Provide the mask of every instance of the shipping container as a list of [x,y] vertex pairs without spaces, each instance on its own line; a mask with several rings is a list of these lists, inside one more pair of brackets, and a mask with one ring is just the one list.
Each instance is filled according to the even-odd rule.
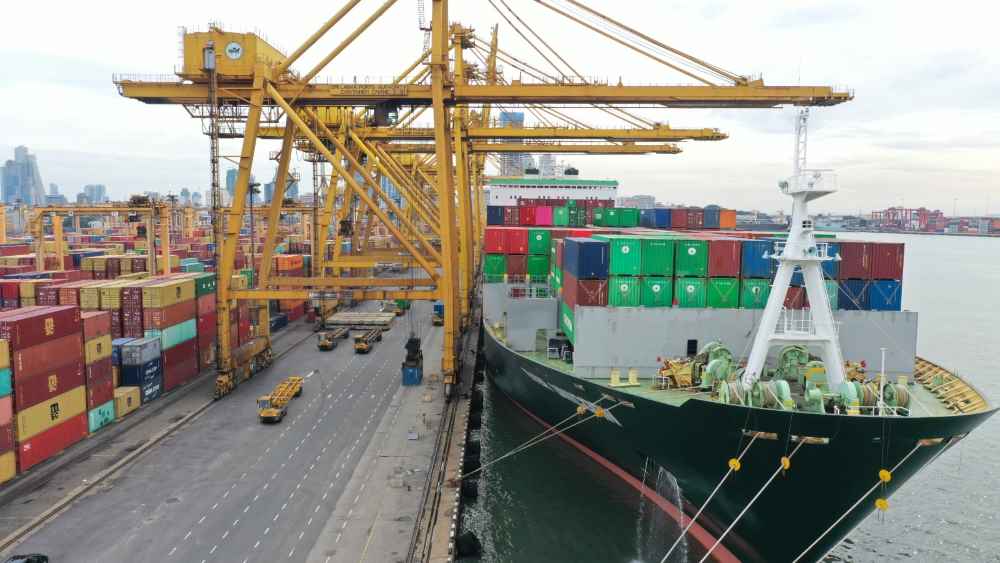
[[741,245],[742,249],[741,254],[741,272],[743,278],[755,278],[768,279],[772,278],[776,267],[776,261],[769,257],[774,251],[774,241],[765,239],[758,239],[754,240],[742,240]]
[[86,411],[77,414],[58,418],[60,422],[53,425],[27,439],[19,440],[17,460],[19,472],[24,472],[32,467],[49,459],[87,436],[88,428],[88,419]]
[[642,241],[637,237],[618,235],[594,235],[593,239],[608,242],[610,255],[609,264],[609,275],[620,275],[639,276],[642,271]]
[[881,311],[900,311],[902,299],[902,284],[897,280],[877,280],[870,283],[869,291],[869,306],[870,310]]
[[676,241],[670,238],[655,236],[641,237],[641,274],[645,276],[664,276],[671,277],[674,273],[674,265]]
[[566,336],[570,342],[575,344],[575,330],[574,309],[569,307],[565,302],[560,302],[559,311],[559,328]]
[[166,307],[182,301],[195,299],[195,287],[194,280],[188,279],[169,279],[155,284],[143,286],[142,290],[143,296],[143,308],[149,308]]
[[133,386],[124,386],[115,388],[115,411],[116,419],[120,419],[130,413],[138,409],[141,404],[141,396],[139,387]]
[[18,442],[22,442],[69,419],[86,411],[86,393],[82,385],[16,413],[16,438]]
[[47,341],[60,338],[72,334],[81,332],[80,311],[77,307],[69,306],[58,306],[15,310],[8,312],[0,313],[0,339],[8,340],[11,350],[24,349]]
[[[838,302],[839,286],[837,280],[825,280],[824,282],[829,303],[832,310],[838,310]],[[808,293],[806,294],[805,301],[805,306],[811,308],[812,306]]]
[[734,230],[736,227],[736,210],[722,209],[720,212],[720,229],[729,230]]
[[849,241],[839,241],[839,252],[842,259],[840,263],[839,272],[839,279],[847,280],[849,279],[870,280],[872,272],[872,243]]
[[483,252],[488,253],[502,254],[505,253],[505,249],[506,229],[489,227],[484,230],[483,248]]
[[15,410],[19,412],[39,404],[50,400],[85,384],[85,373],[83,364],[79,359],[66,362],[61,366],[51,368],[42,373],[29,376],[15,376],[13,381],[14,389],[13,393]]
[[608,306],[608,281],[601,279],[588,279],[580,280],[563,271],[561,279],[558,283],[562,288],[562,299],[571,309],[577,306]]
[[849,279],[847,280],[841,280],[839,284],[838,301],[838,308],[841,310],[869,310],[869,281],[857,279]]
[[4,483],[11,480],[16,476],[17,472],[16,453],[13,451],[8,451],[0,456],[0,484]]
[[115,401],[112,399],[88,411],[88,430],[90,434],[94,434],[95,432],[115,421]]
[[[822,262],[822,269],[825,277],[829,280],[835,280],[839,279],[839,269],[840,261],[835,259],[830,259]],[[839,243],[828,242],[827,255],[833,258],[839,254]]]
[[642,277],[641,304],[645,307],[671,307],[673,302],[673,280],[668,277]]
[[564,239],[563,270],[578,279],[607,279],[609,270],[609,246],[607,242],[586,238],[571,237]]
[[535,209],[535,216],[533,225],[542,226],[552,226],[553,222],[553,208],[550,206],[537,206]]
[[132,338],[121,338],[112,340],[112,354],[111,358],[112,362],[112,365],[121,365],[122,361],[121,348],[123,345],[128,343],[136,339]]
[[84,344],[84,360],[85,364],[90,364],[110,357],[112,349],[112,339],[110,334],[87,340]]
[[642,297],[642,289],[639,277],[614,275],[609,277],[608,286],[608,307],[637,307],[641,305]]
[[675,278],[674,300],[680,308],[705,308],[707,304],[707,283],[705,278]]
[[522,228],[509,228],[504,230],[504,243],[505,253],[509,255],[516,254],[528,254],[528,229]]
[[719,238],[708,240],[708,277],[735,278],[740,277],[741,267],[742,244],[740,240]]
[[519,215],[519,208],[515,206],[509,207],[503,207],[504,219],[504,225],[509,226],[516,226],[520,224]]
[[676,242],[675,276],[680,277],[705,277],[708,272],[708,242],[704,240],[681,239]]
[[80,333],[76,333],[52,340],[46,341],[38,345],[15,351],[12,357],[12,370],[14,379],[31,377],[40,374],[49,372],[53,369],[70,363],[83,362],[82,337]]
[[111,334],[111,313],[107,311],[87,311],[81,313],[81,321],[83,329],[83,337],[85,341]]
[[621,208],[619,211],[619,225],[622,227],[635,227],[639,226],[639,218],[640,216],[639,209],[635,208]]
[[215,293],[210,293],[198,297],[196,301],[196,311],[199,316],[206,314],[215,313],[217,306]]
[[721,209],[715,206],[711,206],[703,209],[703,228],[715,230],[720,228],[721,214]]
[[570,222],[570,213],[568,207],[555,207],[553,210],[553,219],[552,224],[555,226],[569,226]]
[[752,278],[744,278],[741,280],[740,303],[740,307],[746,309],[761,309],[765,308],[771,289],[771,281],[768,279]]
[[621,210],[616,208],[608,208],[604,210],[604,221],[603,226],[610,227],[621,227]]
[[[7,396],[0,398],[0,427],[13,427],[14,400],[12,396]],[[1,447],[0,451],[4,451]]]
[[0,339],[0,369],[4,368],[8,368],[11,366],[10,347],[8,341]]
[[670,227],[670,219],[671,215],[669,209],[661,208],[656,208],[652,209],[643,209],[640,213],[640,226],[653,229],[665,229]]
[[114,374],[111,368],[105,371],[95,372],[86,378],[87,408],[92,409],[113,399],[114,389]]
[[[195,338],[197,333],[197,322],[194,318],[178,323],[161,330],[157,329],[152,329],[145,331],[146,338],[155,337],[161,338],[161,350],[165,350],[184,342]],[[249,325],[249,317],[247,317],[245,324]]]
[[517,255],[506,255],[507,270],[507,274],[511,276],[523,276],[527,274],[527,255],[521,254]]
[[496,225],[504,225],[504,208],[499,206],[487,206],[487,225],[493,226]]
[[806,293],[803,287],[792,287],[790,286],[787,291],[784,301],[784,307],[787,309],[803,309],[806,305]]
[[548,229],[528,229],[528,254],[537,255],[546,255],[550,252],[551,246],[551,237]]
[[12,383],[12,373],[10,368],[2,368],[0,371],[0,397],[4,397],[9,395],[13,392]]
[[711,308],[738,308],[740,299],[740,279],[733,277],[716,277],[714,278],[709,278],[707,288],[707,306]]
[[163,329],[191,319],[195,318],[196,314],[196,306],[197,302],[194,300],[188,300],[163,308],[144,308],[143,313],[144,321],[143,325],[145,330],[158,329]]
[[142,365],[123,365],[120,371],[120,385],[125,386],[134,386],[140,388],[140,399],[143,404],[154,400],[160,396],[162,392],[162,360],[158,357]]
[[879,280],[902,280],[904,265],[904,244],[900,243],[882,243],[873,243],[872,279]]
[[161,342],[159,338],[142,338],[140,339],[134,339],[121,344],[120,353],[121,365],[142,365],[160,357],[161,351]]
[[528,255],[526,258],[526,274],[530,276],[532,280],[541,280],[546,278],[549,272],[549,259],[547,255]]

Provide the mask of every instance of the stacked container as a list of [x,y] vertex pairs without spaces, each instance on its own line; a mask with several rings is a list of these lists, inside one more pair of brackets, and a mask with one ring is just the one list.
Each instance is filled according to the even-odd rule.
[[579,237],[564,238],[562,254],[562,275],[563,299],[560,304],[559,325],[570,341],[575,343],[574,311],[576,306],[605,306],[609,297],[607,283],[610,265],[609,242]]
[[115,384],[113,370],[112,352],[113,348],[111,333],[111,313],[107,311],[94,311],[81,313],[82,328],[84,344],[85,382],[87,395],[88,431],[94,433],[114,420],[114,392]]
[[8,342],[13,386],[13,413],[16,419],[14,436],[17,446],[18,470],[23,471],[45,460],[85,437],[88,430],[82,334],[79,308],[71,306],[31,307],[0,314],[0,337]]
[[10,354],[7,340],[0,340],[0,483],[8,481],[16,475],[17,470],[14,434],[12,392],[12,381],[10,365]]
[[[163,390],[163,376],[160,344],[162,340],[158,337],[134,339],[121,345],[120,351],[121,357],[121,370],[119,376],[119,383],[121,387],[138,387],[140,403],[144,404],[158,398]],[[120,418],[124,414],[116,410],[116,416]]]

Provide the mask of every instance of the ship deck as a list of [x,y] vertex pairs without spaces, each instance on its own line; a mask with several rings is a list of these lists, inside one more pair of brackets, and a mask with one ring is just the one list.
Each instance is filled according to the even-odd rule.
[[[911,399],[909,417],[934,417],[967,414],[986,410],[990,407],[982,394],[962,378],[944,368],[918,356],[911,380],[912,384],[907,386]],[[622,385],[612,385],[610,379],[599,379],[587,378],[588,382],[602,387],[619,395],[630,395],[672,406],[680,406],[690,399],[715,400],[708,391],[680,389],[657,389],[648,378],[640,380],[639,385],[629,385],[623,369]],[[518,352],[514,352],[546,367],[574,376],[573,364],[560,359],[549,358],[547,352]],[[487,326],[487,331],[502,342],[502,335],[492,327]]]

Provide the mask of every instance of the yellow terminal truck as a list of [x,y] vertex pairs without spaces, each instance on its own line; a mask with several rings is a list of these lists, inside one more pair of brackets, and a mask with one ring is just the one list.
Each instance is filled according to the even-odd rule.
[[378,329],[369,329],[360,334],[354,336],[354,349],[356,354],[365,354],[370,352],[376,342],[382,340],[382,331]]
[[273,422],[277,423],[281,422],[287,412],[287,405],[292,399],[301,396],[304,377],[300,376],[290,376],[276,385],[271,394],[260,397],[257,402],[258,408],[258,415],[261,423]]

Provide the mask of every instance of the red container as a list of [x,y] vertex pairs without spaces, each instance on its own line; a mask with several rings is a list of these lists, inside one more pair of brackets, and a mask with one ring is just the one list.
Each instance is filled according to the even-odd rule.
[[873,243],[850,241],[839,241],[839,253],[842,259],[840,263],[839,274],[839,279],[855,279],[870,280],[872,272],[872,257]]
[[507,275],[523,276],[527,274],[526,267],[527,256],[523,254],[507,255]]
[[166,328],[195,317],[196,300],[188,300],[163,308],[145,308],[143,312],[144,320],[144,327],[146,330]]
[[536,214],[536,210],[534,206],[519,206],[519,225],[526,226],[535,225]]
[[91,410],[114,399],[114,378],[112,370],[109,368],[105,373],[88,380],[86,387],[87,401],[87,409]]
[[704,225],[704,212],[702,209],[694,208],[688,208],[686,215],[686,228],[691,229],[701,229]]
[[594,207],[589,207],[589,206],[585,208],[585,224],[589,225],[593,225],[594,213]]
[[201,315],[197,318],[197,333],[200,338],[203,335],[211,335],[214,339],[217,329],[217,312],[212,312]]
[[122,311],[121,320],[121,337],[128,338],[141,338],[144,334],[144,329],[143,310],[140,308],[131,310],[127,309]]
[[83,336],[85,342],[102,336],[111,334],[112,311],[86,311],[81,313],[81,320],[83,328]]
[[569,236],[569,229],[550,229],[550,237],[553,239],[561,239],[565,238]]
[[7,313],[0,313],[0,338],[8,340],[11,350],[21,349],[33,346],[49,340],[57,339],[64,336],[81,331],[80,314],[79,308],[72,306],[57,306],[55,307],[32,307],[24,308]]
[[559,268],[561,269],[563,264],[564,248],[564,240],[557,240],[555,250],[555,267]]
[[18,300],[20,297],[20,280],[0,280],[0,297],[5,300]]
[[38,345],[14,351],[11,355],[11,365],[14,378],[26,378],[43,373],[50,372],[54,369],[73,362],[83,362],[83,347],[82,334],[78,332],[61,338],[50,340]]
[[606,306],[608,299],[608,280],[577,280],[573,275],[563,271],[562,300],[571,308],[578,306]]
[[206,343],[199,340],[199,365],[200,369],[205,369],[214,366],[215,362],[215,342],[214,338]]
[[872,243],[873,260],[872,261],[872,279],[881,280],[902,280],[904,265],[904,244],[900,243]]
[[669,211],[671,212],[671,229],[684,229],[688,228],[688,210],[685,208],[673,208]]
[[19,412],[85,384],[83,361],[76,360],[45,372],[29,376],[16,376],[13,381],[15,412]]
[[590,229],[568,229],[568,237],[576,237],[589,238],[595,232]]
[[488,253],[492,253],[503,254],[505,251],[505,229],[494,227],[487,227],[484,232],[483,247],[483,252]]
[[201,315],[216,312],[216,295],[212,293],[210,294],[203,295],[197,298],[196,309],[197,315]]
[[89,385],[91,381],[96,380],[102,377],[106,374],[112,373],[113,364],[112,357],[109,356],[85,366],[85,376],[86,384]]
[[0,427],[0,454],[2,454],[12,450],[15,446],[13,429],[14,425],[12,421]]
[[504,207],[504,225],[509,226],[515,226],[519,225],[519,208],[511,206],[512,207]]
[[163,383],[164,391],[170,391],[193,380],[199,374],[199,356],[196,354],[175,365],[163,373]]
[[23,472],[36,465],[50,458],[73,444],[78,442],[86,437],[88,433],[88,416],[86,412],[73,417],[58,425],[42,432],[25,441],[18,444],[18,471]]
[[55,306],[59,304],[59,289],[58,285],[48,285],[50,286],[40,287],[37,290],[37,304],[44,306]]
[[708,273],[709,277],[740,277],[742,247],[740,239],[713,239],[708,242],[709,247],[708,262]]
[[[528,250],[528,229],[522,228],[509,228],[504,230],[504,246],[507,254],[527,254]],[[510,273],[508,265],[508,273]]]
[[784,307],[787,309],[804,309],[806,302],[806,296],[805,289],[801,287],[789,287],[784,302]]

